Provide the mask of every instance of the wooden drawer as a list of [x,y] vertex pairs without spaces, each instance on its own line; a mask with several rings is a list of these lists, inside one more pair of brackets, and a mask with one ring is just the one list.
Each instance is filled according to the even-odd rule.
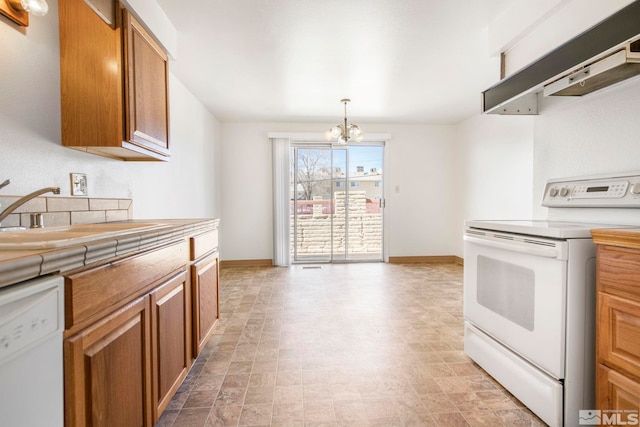
[[88,321],[94,321],[150,290],[156,282],[170,274],[175,274],[181,268],[186,271],[187,257],[187,245],[185,240],[177,243],[101,266],[73,274],[65,278],[65,301],[66,329],[70,329]]
[[598,329],[598,348],[599,362],[608,364],[612,367],[618,367],[640,378],[640,303],[623,299],[609,294],[598,293],[599,318]]
[[637,415],[636,411],[640,411],[640,383],[637,382],[603,365],[598,365],[597,374],[597,379],[598,399],[596,403],[596,407],[601,410],[612,410],[619,411],[621,417],[619,425],[623,425],[622,422],[629,425],[637,425],[637,420],[628,418],[630,414]]
[[607,246],[598,246],[598,269],[597,274],[598,290],[612,294],[640,301],[640,251],[636,250]]
[[218,248],[218,230],[213,230],[198,235],[190,238],[191,260],[193,261],[198,259],[204,255]]

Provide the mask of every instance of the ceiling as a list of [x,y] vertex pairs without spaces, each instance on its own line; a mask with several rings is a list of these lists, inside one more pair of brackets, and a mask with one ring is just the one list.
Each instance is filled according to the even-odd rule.
[[509,4],[508,0],[157,0],[179,33],[177,60],[171,63],[171,71],[205,106],[220,122],[334,122],[344,115],[340,98],[352,98],[348,111],[350,120],[360,123],[454,124],[480,112],[480,92],[499,80],[499,58],[489,55],[487,25]]

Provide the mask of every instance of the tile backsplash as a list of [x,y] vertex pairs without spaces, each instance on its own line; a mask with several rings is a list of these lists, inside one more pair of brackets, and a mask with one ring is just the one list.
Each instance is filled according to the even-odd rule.
[[[98,198],[61,197],[51,196],[41,196],[33,199],[18,208],[2,222],[2,227],[17,226],[30,227],[30,214],[35,213],[42,213],[44,226],[57,226],[108,222],[132,219],[132,199]],[[0,212],[18,199],[18,196],[0,196]]]

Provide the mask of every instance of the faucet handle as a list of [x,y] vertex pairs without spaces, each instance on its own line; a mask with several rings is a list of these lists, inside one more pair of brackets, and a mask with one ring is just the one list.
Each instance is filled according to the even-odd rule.
[[1,189],[6,186],[10,184],[11,182],[11,180],[10,179],[6,179],[4,182],[0,183],[0,189]]

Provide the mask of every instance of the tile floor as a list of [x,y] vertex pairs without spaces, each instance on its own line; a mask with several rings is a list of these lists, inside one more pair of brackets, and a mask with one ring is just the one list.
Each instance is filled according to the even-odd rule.
[[224,268],[220,274],[221,319],[214,335],[159,421],[157,426],[446,426],[545,426],[541,421],[463,354],[462,299],[462,267],[450,264],[372,264],[340,264],[283,268]]

